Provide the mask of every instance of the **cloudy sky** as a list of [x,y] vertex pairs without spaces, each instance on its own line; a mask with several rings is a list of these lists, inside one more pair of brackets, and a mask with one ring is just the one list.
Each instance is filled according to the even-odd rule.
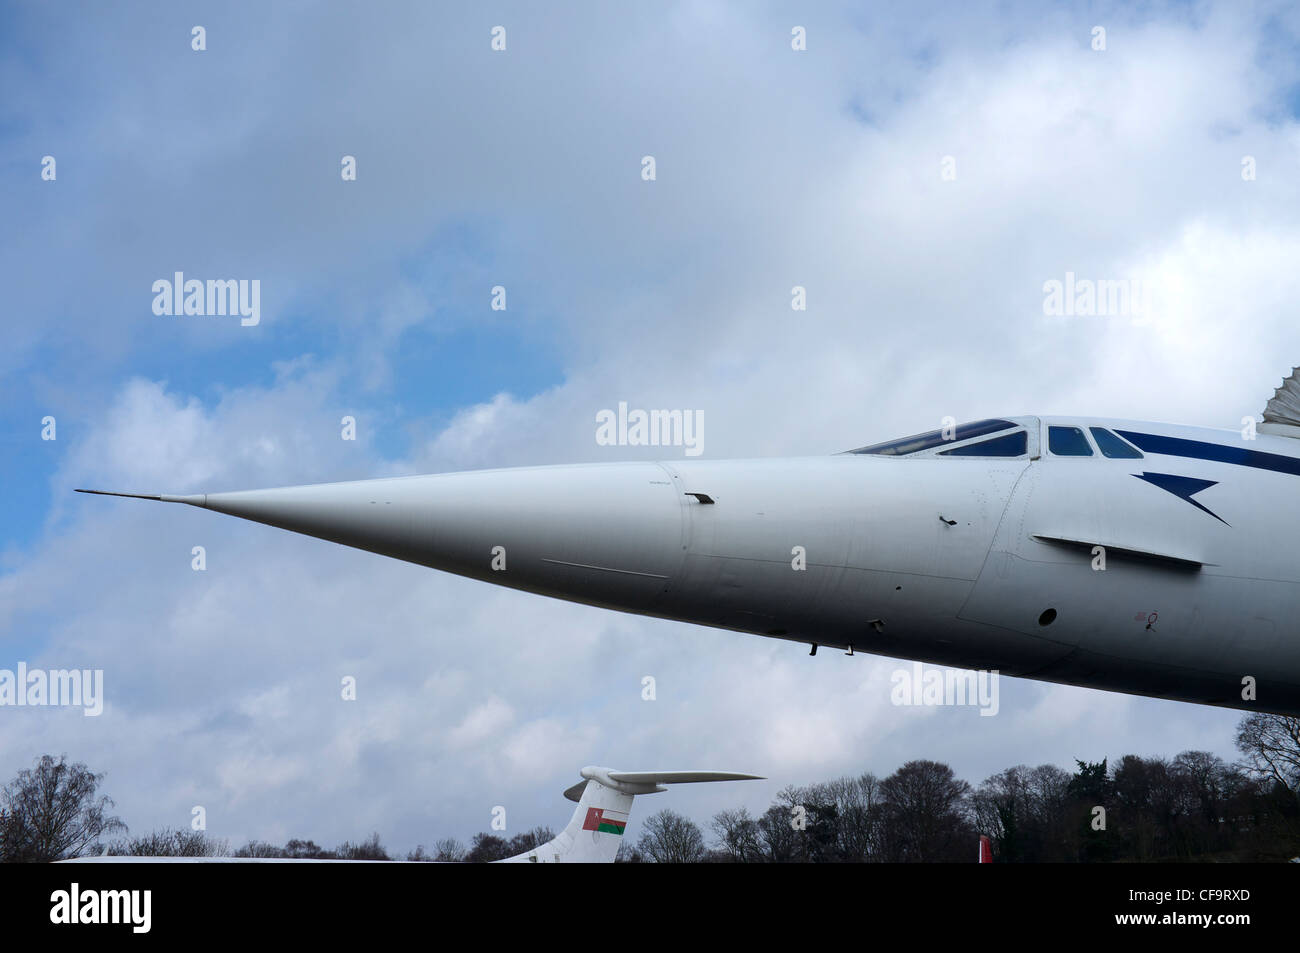
[[[65,753],[99,771],[132,833],[188,825],[193,805],[206,808],[209,832],[236,842],[310,837],[327,846],[376,831],[396,850],[487,829],[494,805],[507,807],[508,833],[568,821],[561,793],[584,763],[646,769],[713,767],[766,774],[765,782],[680,789],[641,804],[633,821],[668,806],[704,819],[726,805],[762,810],[779,788],[933,757],[974,783],[1006,766],[1207,749],[1229,758],[1239,713],[1005,679],[997,718],[966,708],[894,708],[888,698],[894,659],[807,654],[806,646],[548,601],[193,509],[74,495],[74,486],[187,493],[514,465],[652,457],[656,450],[596,444],[595,413],[618,404],[702,410],[708,458],[829,453],[963,419],[1027,413],[1082,413],[1238,428],[1300,359],[1300,14],[1282,3],[906,5],[814,4],[285,4],[8,4],[0,15],[0,260],[6,304],[0,362],[0,667],[103,668],[107,703],[100,718],[58,708],[0,710],[0,774],[6,780],[42,753]],[[155,315],[152,282],[175,274],[260,281],[260,318]],[[1045,315],[1044,284],[1070,274],[1159,289],[1145,315]],[[357,701],[340,700],[342,676],[357,678]],[[791,310],[791,287],[807,288],[807,311]],[[642,676],[656,677],[657,700],[641,700]],[[357,440],[340,439],[345,414],[357,420]],[[190,569],[196,545],[207,549],[207,571]],[[506,310],[491,309],[493,286],[507,289]],[[343,156],[356,157],[356,181],[342,179]]]

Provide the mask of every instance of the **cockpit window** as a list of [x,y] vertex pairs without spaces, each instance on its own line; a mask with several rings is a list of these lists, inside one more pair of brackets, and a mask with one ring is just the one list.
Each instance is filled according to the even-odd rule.
[[1049,448],[1052,454],[1060,456],[1093,456],[1093,451],[1086,437],[1081,429],[1077,427],[1057,426],[1050,426],[1048,436]]
[[1143,454],[1125,441],[1107,429],[1099,427],[1089,427],[1090,431],[1102,454],[1109,458],[1142,458]]
[[987,419],[957,426],[949,439],[945,439],[944,431],[938,430],[874,445],[851,451],[856,454],[868,454],[900,456],[934,448],[948,443],[952,443],[1011,429],[1017,425],[1010,421],[999,419]]
[[1016,432],[965,445],[940,452],[940,455],[991,457],[1017,457],[1027,453],[1027,435],[1024,429]]

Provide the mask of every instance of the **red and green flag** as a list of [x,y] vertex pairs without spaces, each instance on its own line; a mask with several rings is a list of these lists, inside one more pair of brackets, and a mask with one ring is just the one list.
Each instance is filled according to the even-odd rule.
[[593,807],[588,810],[582,829],[613,834],[623,836],[627,821],[627,815],[614,812],[608,812],[602,809]]

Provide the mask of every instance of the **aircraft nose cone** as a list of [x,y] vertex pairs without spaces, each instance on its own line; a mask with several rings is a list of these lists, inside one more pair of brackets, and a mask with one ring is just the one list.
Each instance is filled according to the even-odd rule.
[[498,470],[212,494],[202,498],[207,509],[485,581],[600,605],[641,609],[665,590],[683,557],[685,545],[683,507],[687,501],[660,465],[639,463]]

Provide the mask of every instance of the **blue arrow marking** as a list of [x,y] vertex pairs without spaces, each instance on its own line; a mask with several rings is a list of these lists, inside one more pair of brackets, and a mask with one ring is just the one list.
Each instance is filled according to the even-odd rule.
[[1231,525],[1203,505],[1192,498],[1195,494],[1217,484],[1218,481],[1205,480],[1183,476],[1146,472],[1133,475],[1170,493],[1198,508],[1226,525]]

